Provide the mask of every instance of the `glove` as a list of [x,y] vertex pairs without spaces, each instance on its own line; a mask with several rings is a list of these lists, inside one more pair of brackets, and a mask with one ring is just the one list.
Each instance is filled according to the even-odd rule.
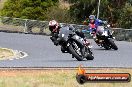
[[86,30],[82,30],[83,33],[89,33],[91,31]]
[[104,24],[107,24],[107,21],[103,21]]

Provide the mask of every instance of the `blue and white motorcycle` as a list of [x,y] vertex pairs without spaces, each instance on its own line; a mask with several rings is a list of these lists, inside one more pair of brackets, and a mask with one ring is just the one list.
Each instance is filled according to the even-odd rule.
[[108,28],[110,28],[110,25],[105,25],[107,26],[98,26],[97,29],[95,41],[97,44],[103,47],[108,50],[112,49],[117,50],[118,50],[118,48],[116,44],[114,42],[114,37],[112,36],[113,32],[109,30],[112,30]]

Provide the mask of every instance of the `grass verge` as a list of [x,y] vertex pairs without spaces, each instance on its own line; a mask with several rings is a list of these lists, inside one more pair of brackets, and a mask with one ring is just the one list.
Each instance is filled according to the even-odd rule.
[[[83,85],[78,84],[75,77],[77,70],[0,70],[0,87],[130,87],[132,86],[132,82],[126,83],[86,83]],[[128,73],[132,74],[132,69],[127,69],[111,68],[105,68],[99,69],[101,68],[95,69],[90,69],[92,68],[86,70],[88,71],[86,72],[91,73],[116,73],[114,72],[119,73]]]
[[14,56],[14,54],[11,49],[4,48],[0,48],[0,60],[8,59],[9,58],[13,56]]

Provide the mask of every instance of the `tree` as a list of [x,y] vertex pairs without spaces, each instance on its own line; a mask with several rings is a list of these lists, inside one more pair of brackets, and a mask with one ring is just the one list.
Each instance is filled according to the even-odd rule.
[[123,8],[121,13],[123,14],[120,14],[120,18],[118,20],[119,25],[117,26],[127,28],[132,28],[132,7],[130,3],[126,3],[125,7]]
[[75,21],[80,22],[83,20],[91,14],[96,14],[97,13],[96,10],[98,2],[97,4],[96,0],[69,0],[69,3],[73,3],[73,4],[70,8],[71,15],[76,18],[78,19]]
[[58,0],[7,0],[7,1],[4,6],[1,12],[2,17],[3,16],[14,17],[24,18],[33,19],[45,19],[45,13],[47,10],[49,8],[53,6],[56,6],[58,4]]
[[68,9],[63,9],[56,6],[55,8],[55,6],[50,8],[49,8],[46,13],[45,16],[46,14],[46,19],[49,20],[53,20],[54,19],[58,21],[58,22],[65,23],[73,23],[74,22],[74,18],[71,17],[69,13]]
[[[15,17],[32,19],[41,20],[50,20],[55,19],[59,21],[59,22],[80,23],[91,15],[91,14],[96,15],[97,13],[98,0],[65,0],[63,1],[68,1],[70,4],[70,9],[64,9],[58,6],[60,5],[59,0],[7,0],[7,1],[4,6],[4,7],[1,12],[1,14],[2,16]],[[100,10],[100,14],[99,18],[105,20],[106,20],[114,27],[119,27],[130,28],[132,23],[132,0],[101,0]]]
[[[126,17],[127,20],[129,18],[130,20],[132,16],[131,15],[132,11],[130,9],[132,8],[131,3],[132,1],[130,0],[101,0],[100,11],[100,17],[98,18],[105,20],[106,20],[114,27],[124,27],[125,29],[126,25],[125,27],[126,23],[128,25],[128,23],[130,28],[130,26],[131,20],[128,21],[130,22],[126,21],[125,22],[125,23],[123,22]],[[76,21],[80,23],[91,14],[92,14],[96,15],[97,13],[98,0],[68,0],[70,4],[71,3],[73,4],[70,9],[71,15],[72,16],[76,18]],[[129,3],[129,7],[128,5],[127,3]],[[126,6],[127,4],[127,8]],[[125,18],[123,18],[124,16]]]

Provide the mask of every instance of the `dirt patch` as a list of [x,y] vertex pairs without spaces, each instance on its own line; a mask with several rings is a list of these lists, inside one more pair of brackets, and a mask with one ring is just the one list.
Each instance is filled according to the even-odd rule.
[[11,60],[16,59],[23,58],[27,56],[28,56],[27,53],[21,51],[9,49],[7,48],[0,48],[0,60],[7,60],[7,59]]
[[12,57],[13,55],[14,57],[14,54],[12,50],[10,49],[4,48],[0,48],[0,60],[1,60]]

